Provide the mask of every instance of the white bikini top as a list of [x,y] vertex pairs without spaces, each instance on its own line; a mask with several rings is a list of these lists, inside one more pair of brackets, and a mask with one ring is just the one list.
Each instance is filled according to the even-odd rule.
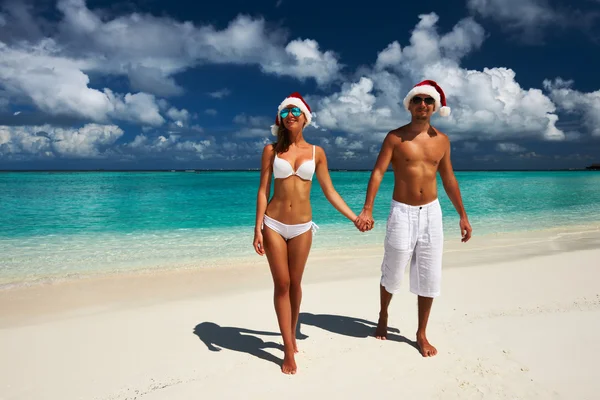
[[314,173],[315,169],[315,147],[313,144],[313,156],[311,160],[308,160],[302,163],[298,169],[294,173],[293,167],[289,162],[289,161],[279,158],[276,153],[273,163],[273,174],[275,179],[284,179],[290,176],[295,175],[299,177],[304,180],[308,180],[312,181],[312,177]]

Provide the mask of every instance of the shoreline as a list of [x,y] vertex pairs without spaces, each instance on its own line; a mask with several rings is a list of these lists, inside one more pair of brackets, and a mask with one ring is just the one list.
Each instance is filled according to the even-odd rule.
[[[135,270],[126,272],[91,274],[39,283],[0,288],[0,328],[13,325],[28,324],[90,312],[107,311],[124,305],[133,306],[153,305],[166,301],[218,297],[236,293],[271,288],[272,282],[266,258],[255,255],[252,260],[234,261],[209,267],[150,270]],[[522,261],[532,258],[600,248],[600,225],[572,226],[519,233],[498,233],[472,237],[468,243],[461,243],[459,238],[445,240],[444,257],[444,270],[480,265],[484,268],[501,262]],[[363,278],[378,279],[383,250],[383,246],[366,246],[340,250],[312,250],[307,263],[303,283],[325,282]],[[229,287],[223,283],[229,281],[243,282],[242,286]]]
[[[131,279],[151,275],[173,274],[231,267],[244,267],[257,265],[263,263],[263,259],[253,251],[248,254],[236,257],[206,258],[196,264],[188,263],[184,266],[146,267],[137,267],[119,270],[75,272],[60,275],[56,274],[49,274],[31,279],[21,279],[14,277],[12,281],[0,282],[0,294],[5,291],[69,283],[99,279]],[[568,225],[526,230],[505,231],[493,233],[488,232],[474,236],[467,246],[472,246],[473,241],[504,240],[510,240],[514,238],[522,238],[529,240],[538,236],[544,239],[556,234],[585,234],[589,231],[594,232],[600,232],[600,220],[583,225]],[[350,251],[346,248],[342,248],[338,245],[332,245],[313,243],[309,259],[315,258],[320,259],[332,257],[341,258]],[[378,232],[382,243],[362,245],[352,242],[349,258],[353,258],[359,252],[375,255],[379,254],[383,255],[383,238],[384,232]],[[457,226],[452,238],[447,233],[444,242],[444,254],[459,250],[455,247],[461,244]]]

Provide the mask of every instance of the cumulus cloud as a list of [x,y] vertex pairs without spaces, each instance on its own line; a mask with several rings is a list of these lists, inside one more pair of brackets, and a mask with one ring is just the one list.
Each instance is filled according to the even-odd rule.
[[57,51],[56,44],[52,39],[47,39],[30,48],[12,48],[0,42],[0,81],[9,95],[29,98],[33,104],[46,113],[52,115],[67,115],[98,122],[106,122],[111,118],[121,119],[144,124],[159,125],[163,122],[157,107],[154,96],[146,93],[124,94],[113,93],[110,89],[98,90],[89,87],[89,77],[80,70],[85,66],[85,62],[52,55]]
[[80,129],[66,129],[47,126],[26,126],[16,127],[0,126],[0,155],[9,158],[20,158],[24,156],[36,158],[40,156],[45,157],[86,158],[101,158],[107,155],[106,151],[125,133],[116,125],[87,124]]
[[351,141],[344,137],[336,137],[334,141],[335,145],[344,149],[346,149],[350,151],[361,150],[364,148],[363,142],[355,140],[356,141]]
[[[550,92],[550,96],[560,110],[578,117],[582,119],[584,127],[595,137],[600,137],[600,90],[592,92],[585,93],[572,89],[573,81],[566,81],[558,78],[553,81],[547,80],[544,81],[544,87]],[[576,135],[580,132],[572,132]]]
[[164,118],[160,115],[159,108],[153,95],[145,93],[128,94],[124,95],[115,94],[109,89],[105,89],[104,92],[111,104],[112,108],[109,114],[119,119],[150,125],[160,125],[164,122]]
[[166,113],[169,118],[175,122],[178,126],[182,127],[187,125],[190,118],[190,114],[188,110],[184,109],[180,110],[174,107],[171,107]]
[[[192,159],[206,159],[214,156],[214,139],[206,138],[184,138],[180,135],[174,134],[165,134],[151,135],[147,133],[138,135],[133,139],[124,143],[117,143],[118,139],[123,139],[124,131],[116,125],[87,124],[80,128],[66,129],[49,126],[22,126],[18,127],[0,126],[0,157],[6,160],[22,160],[64,158],[91,159],[115,159],[128,160],[146,158],[175,157],[179,160]],[[201,131],[201,127],[196,127],[196,131]]]
[[434,13],[419,16],[419,21],[411,35],[408,46],[401,48],[400,42],[394,41],[379,53],[373,68],[364,69],[362,75],[353,82],[344,84],[339,92],[319,99],[316,106],[317,121],[320,126],[329,130],[340,131],[369,140],[380,140],[382,134],[409,121],[409,114],[403,109],[402,101],[406,93],[417,83],[424,79],[432,79],[438,82],[445,92],[452,114],[447,119],[435,115],[433,123],[449,133],[455,139],[497,139],[535,137],[547,140],[562,140],[566,135],[556,127],[557,118],[555,104],[539,89],[524,89],[517,82],[515,72],[507,68],[485,68],[481,71],[462,68],[459,63],[464,57],[481,46],[485,37],[484,29],[471,18],[460,20],[449,33],[439,34],[437,28],[438,16]]
[[[201,64],[232,64],[258,66],[264,73],[294,77],[301,80],[312,79],[325,85],[338,77],[340,66],[333,52],[320,50],[317,41],[296,39],[286,43],[286,32],[269,27],[264,19],[240,15],[220,30],[210,25],[197,26],[190,22],[180,22],[167,17],[158,17],[148,14],[135,13],[109,18],[89,9],[83,0],[59,0],[56,6],[62,18],[55,24],[33,15],[32,6],[12,0],[4,5],[0,20],[0,82],[9,98],[28,101],[42,111],[52,116],[69,116],[100,123],[109,123],[112,118],[143,124],[159,125],[164,123],[155,96],[171,96],[183,94],[184,89],[175,81],[175,74]],[[102,76],[128,76],[132,93],[115,93],[108,89],[94,87],[90,79],[91,74]],[[214,97],[222,98],[230,94],[228,88],[210,94]],[[0,107],[7,102],[3,97]]]
[[267,72],[279,75],[288,75],[304,81],[312,77],[320,85],[327,84],[338,77],[340,66],[337,60],[337,55],[332,51],[321,52],[318,43],[314,40],[307,39],[303,40],[298,39],[290,42],[285,48],[285,55],[280,58],[267,61],[261,65],[262,69]]
[[185,154],[194,156],[196,158],[203,159],[207,157],[207,150],[211,145],[211,141],[206,139],[197,141],[191,140],[182,140],[179,135],[162,135],[152,138],[143,134],[135,137],[133,141],[124,145],[123,148],[134,154],[141,155],[154,155],[161,154],[178,155]]
[[173,80],[172,76],[191,67],[204,63],[217,64],[255,65],[268,73],[295,77],[301,79],[312,78],[324,84],[337,77],[339,66],[332,52],[319,50],[317,43],[311,40],[294,40],[286,44],[286,32],[268,26],[264,19],[240,15],[230,22],[226,28],[219,30],[211,25],[197,26],[190,22],[181,22],[165,17],[158,17],[148,14],[134,13],[104,20],[97,14],[88,8],[83,0],[59,0],[57,6],[64,17],[59,26],[60,33],[57,37],[58,41],[66,46],[61,51],[72,56],[86,54],[89,62],[89,70],[128,75],[139,88],[143,79],[136,79],[136,73],[152,79],[142,89],[157,94],[178,94],[182,91]]
[[130,67],[127,72],[131,87],[134,90],[152,93],[163,97],[175,96],[183,94],[184,89],[175,82],[174,78],[170,77],[164,72],[157,68],[140,65]]

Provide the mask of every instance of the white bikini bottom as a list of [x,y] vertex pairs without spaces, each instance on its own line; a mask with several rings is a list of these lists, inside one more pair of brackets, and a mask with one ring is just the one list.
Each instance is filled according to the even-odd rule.
[[271,229],[276,232],[280,234],[284,239],[288,240],[300,235],[311,229],[314,235],[319,228],[315,223],[311,221],[305,223],[299,224],[290,225],[284,224],[266,215],[265,214],[263,223]]

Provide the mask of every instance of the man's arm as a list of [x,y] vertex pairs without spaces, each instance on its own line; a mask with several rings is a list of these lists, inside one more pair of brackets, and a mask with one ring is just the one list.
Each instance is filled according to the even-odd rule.
[[451,157],[450,142],[448,138],[447,150],[440,162],[438,170],[445,190],[449,198],[453,204],[460,218],[460,225],[462,240],[462,242],[466,242],[471,238],[472,229],[462,202],[462,198],[457,179],[456,179],[451,162]]
[[372,211],[376,195],[384,175],[392,160],[393,150],[394,147],[393,142],[395,135],[391,132],[386,135],[374,167],[372,171],[368,185],[365,202],[362,211],[359,216],[359,220],[364,223],[373,221],[372,215]]

